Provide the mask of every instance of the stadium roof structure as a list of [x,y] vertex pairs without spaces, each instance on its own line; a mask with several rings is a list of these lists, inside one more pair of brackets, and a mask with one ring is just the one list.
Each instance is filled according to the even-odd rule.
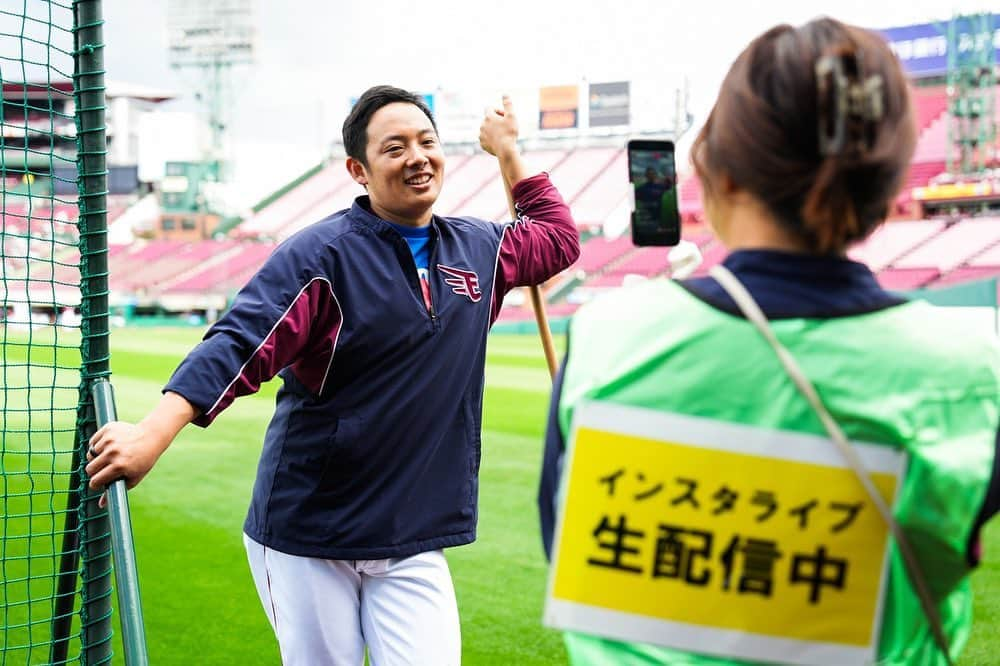
[[172,91],[135,84],[111,80],[106,82],[106,94],[109,99],[119,98],[123,97],[135,99],[139,99],[158,103],[171,100],[179,97],[178,93]]
[[[73,82],[68,80],[61,81],[17,82],[7,81],[3,83],[2,94],[4,99],[36,100],[49,98],[53,91],[69,96],[73,95]],[[124,82],[106,81],[106,94],[109,99],[120,98],[124,97],[149,101],[158,103],[174,99],[179,96],[175,92]]]
[[54,81],[24,82],[4,81],[2,88],[2,95],[5,100],[17,99],[22,100],[29,100],[46,99],[54,91],[70,97],[73,93],[73,83],[68,80],[63,81]]

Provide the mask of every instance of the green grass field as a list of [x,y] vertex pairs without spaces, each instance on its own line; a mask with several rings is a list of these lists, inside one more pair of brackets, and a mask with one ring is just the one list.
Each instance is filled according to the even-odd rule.
[[[241,540],[241,528],[251,490],[262,434],[272,409],[274,382],[257,395],[239,400],[208,429],[187,428],[130,498],[150,656],[152,664],[279,664],[277,646],[255,594]],[[541,627],[540,619],[546,578],[535,509],[535,494],[541,455],[542,434],[549,395],[549,381],[537,338],[530,336],[492,336],[488,361],[479,535],[477,543],[448,551],[462,617],[464,663],[472,665],[558,665],[566,662],[559,634]],[[159,390],[184,353],[196,343],[200,331],[189,329],[116,329],[112,335],[112,365],[120,419],[138,420],[158,400]],[[987,532],[986,561],[974,578],[977,623],[962,664],[997,664],[1000,647],[1000,520]],[[32,383],[76,384],[70,370],[42,374],[52,351],[32,351]],[[28,466],[32,457],[10,455],[17,443],[4,441],[3,473],[13,472],[15,459]],[[31,424],[37,430],[72,422],[69,414],[61,413],[44,422]],[[4,370],[5,386],[14,386],[26,371],[16,368]],[[36,390],[23,399],[36,407],[49,397]],[[32,628],[33,640],[43,640],[47,625],[42,621]],[[72,352],[64,350],[59,356],[60,365],[73,366]],[[32,549],[51,547],[50,538],[29,542]],[[7,346],[8,362],[22,352]],[[9,518],[16,512],[13,501],[3,509]],[[34,473],[34,496],[44,488]],[[25,618],[9,617],[0,622],[25,622]],[[36,563],[33,576],[45,576]],[[50,530],[44,519],[35,528]],[[16,487],[6,481],[5,494]],[[3,575],[13,577],[13,565]],[[6,555],[16,554],[9,543]],[[26,662],[22,652],[15,663]]]

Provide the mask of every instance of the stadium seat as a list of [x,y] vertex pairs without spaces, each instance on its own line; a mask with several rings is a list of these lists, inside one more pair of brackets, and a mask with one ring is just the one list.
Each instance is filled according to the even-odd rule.
[[905,254],[931,238],[944,228],[945,224],[942,220],[918,220],[914,221],[897,221],[884,224],[875,231],[867,240],[851,249],[848,254],[853,259],[866,264],[875,272],[881,271]]
[[194,293],[198,294],[215,293],[228,295],[239,289],[260,267],[276,246],[271,243],[246,243],[225,262],[214,264],[180,278],[177,282],[165,286],[164,293]]
[[580,257],[573,268],[584,271],[587,275],[599,272],[613,261],[621,257],[634,248],[629,237],[625,235],[612,240],[606,238],[602,236],[596,236],[589,239],[582,245]]
[[903,291],[917,289],[927,286],[937,278],[940,274],[936,268],[912,268],[910,269],[889,269],[879,272],[877,276],[879,282],[886,290]]
[[960,221],[935,235],[892,263],[892,268],[936,268],[942,275],[959,267],[984,250],[1000,241],[1000,225],[996,219],[975,218]]
[[314,212],[314,208],[322,202],[327,202],[339,192],[353,183],[342,160],[337,160],[325,166],[317,173],[291,189],[246,220],[237,228],[236,235],[240,237],[276,237],[289,235],[287,228],[297,224],[299,226],[320,220],[324,215]]
[[453,171],[448,172],[433,211],[440,215],[458,215],[462,209],[463,204],[491,181],[499,179],[499,171],[494,157],[485,153],[477,153],[467,160]]
[[942,277],[934,282],[931,286],[936,287],[944,287],[966,282],[971,282],[991,278],[1000,278],[1000,265],[994,265],[992,266],[967,266],[959,268]]
[[622,149],[604,169],[600,170],[589,184],[571,203],[574,218],[579,225],[598,227],[604,224],[620,202],[628,197],[627,153]]

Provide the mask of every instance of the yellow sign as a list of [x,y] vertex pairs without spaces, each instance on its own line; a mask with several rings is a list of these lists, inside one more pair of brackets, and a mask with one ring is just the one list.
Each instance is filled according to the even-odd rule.
[[[745,426],[604,403],[585,403],[576,412],[546,612],[547,625],[622,639],[655,643],[701,653],[801,664],[843,664],[871,662],[877,645],[887,559],[888,528],[832,442],[817,436]],[[855,444],[881,493],[891,504],[906,458],[888,446]]]
[[982,182],[939,184],[913,188],[912,197],[916,200],[946,200],[972,198],[988,196],[994,192],[991,182]]

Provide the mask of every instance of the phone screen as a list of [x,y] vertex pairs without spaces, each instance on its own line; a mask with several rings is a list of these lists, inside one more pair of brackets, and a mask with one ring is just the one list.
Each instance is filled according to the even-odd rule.
[[628,143],[628,157],[629,179],[634,195],[634,204],[631,227],[633,243],[638,246],[665,246],[676,245],[680,239],[680,222],[673,142],[664,140],[633,140]]

